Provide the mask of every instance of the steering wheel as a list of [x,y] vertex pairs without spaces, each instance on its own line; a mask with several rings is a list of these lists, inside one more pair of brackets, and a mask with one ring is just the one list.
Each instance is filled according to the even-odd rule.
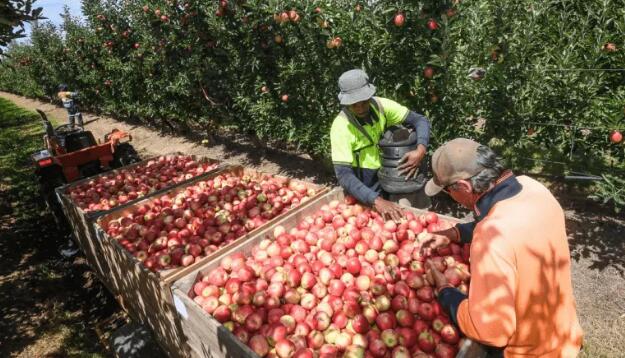
[[59,134],[67,134],[69,133],[82,131],[83,129],[74,125],[68,124],[64,124],[55,128],[55,132]]

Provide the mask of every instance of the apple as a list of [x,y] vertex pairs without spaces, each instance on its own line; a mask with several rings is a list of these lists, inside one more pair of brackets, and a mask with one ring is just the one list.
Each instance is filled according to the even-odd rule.
[[432,331],[426,330],[419,334],[417,344],[419,348],[425,352],[429,353],[434,352],[435,348],[436,348],[436,344],[432,335]]
[[358,314],[352,319],[351,324],[352,327],[356,333],[365,334],[369,331],[370,327],[369,321],[367,319],[363,314]]
[[248,344],[250,347],[258,356],[262,357],[266,356],[269,352],[269,345],[266,338],[264,336],[260,335],[255,335],[250,338]]
[[439,26],[437,22],[433,19],[429,19],[427,23],[427,28],[433,31],[437,29],[438,29]]
[[394,21],[395,26],[400,27],[401,27],[404,25],[405,21],[405,15],[402,13],[397,13],[394,17],[393,21]]
[[279,358],[291,358],[293,355],[295,351],[295,347],[293,343],[289,340],[285,338],[276,341],[275,346],[276,352]]
[[457,349],[454,347],[448,344],[444,343],[440,343],[436,345],[435,352],[436,357],[445,358],[455,358],[457,353]]
[[399,342],[399,339],[397,333],[392,329],[384,329],[381,334],[381,338],[384,343],[388,348],[392,348],[396,346]]
[[428,79],[432,79],[434,75],[435,72],[433,68],[429,66],[426,66],[423,71],[423,74],[424,78]]
[[460,336],[458,330],[452,325],[448,323],[443,326],[440,331],[440,334],[443,341],[449,344],[455,345],[459,342]]

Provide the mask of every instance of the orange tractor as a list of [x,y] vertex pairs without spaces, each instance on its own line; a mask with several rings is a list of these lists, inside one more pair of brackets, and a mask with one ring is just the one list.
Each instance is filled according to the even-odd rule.
[[59,203],[54,191],[57,187],[113,169],[125,166],[140,161],[139,157],[130,143],[132,136],[125,132],[115,129],[105,136],[103,141],[96,141],[92,133],[79,126],[65,124],[54,128],[43,111],[36,109],[42,118],[45,134],[43,138],[45,148],[31,155],[41,194],[47,206],[53,214],[58,227],[65,226],[65,220]]

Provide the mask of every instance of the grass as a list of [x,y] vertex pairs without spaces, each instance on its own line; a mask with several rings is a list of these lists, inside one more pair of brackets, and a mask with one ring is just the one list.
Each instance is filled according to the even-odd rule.
[[91,272],[80,257],[70,260],[63,260],[56,250],[65,239],[63,233],[59,232],[40,199],[30,159],[32,153],[42,148],[43,127],[37,113],[22,109],[6,99],[0,98],[0,188],[0,257],[4,258],[0,272],[0,335],[0,357],[105,357],[93,329],[96,322],[109,315],[110,305],[100,284],[93,279]]
[[41,144],[41,133],[42,129],[36,113],[24,110],[14,105],[10,101],[0,98],[0,168],[3,174],[0,180],[0,190],[4,193],[3,198],[9,198],[9,202],[3,204],[15,207],[19,205],[18,199],[31,199],[32,193],[36,192],[36,184],[32,176],[32,170],[28,164],[30,154],[38,149]]

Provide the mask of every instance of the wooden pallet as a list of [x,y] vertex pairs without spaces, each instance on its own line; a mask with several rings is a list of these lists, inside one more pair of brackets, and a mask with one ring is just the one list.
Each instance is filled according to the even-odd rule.
[[[169,270],[153,272],[147,268],[104,231],[110,221],[115,220],[133,211],[136,207],[147,204],[154,200],[155,196],[151,196],[132,205],[97,218],[96,233],[97,240],[102,246],[103,259],[110,268],[110,276],[106,279],[117,288],[123,305],[134,319],[151,328],[156,336],[162,348],[172,357],[183,357],[189,355],[179,318],[175,310],[171,287],[172,283],[236,246],[279,220],[293,211],[277,216],[262,226],[254,230],[199,261],[187,267],[181,267]],[[173,197],[195,183],[229,172],[240,176],[248,175],[254,178],[268,174],[236,166],[230,166],[203,177],[187,184],[178,186],[162,194],[167,194]],[[303,182],[309,188],[314,188],[317,192],[315,196],[307,201],[301,203],[299,207],[305,207],[327,192],[328,189],[311,183]]]
[[[189,271],[187,275],[174,282],[172,286],[175,307],[180,319],[185,337],[194,357],[258,357],[255,353],[238,339],[190,298],[194,283],[201,277],[218,267],[222,259],[237,252],[241,252],[246,255],[251,254],[252,248],[264,239],[273,239],[273,229],[279,225],[283,226],[287,232],[294,227],[306,217],[315,213],[323,206],[334,200],[344,200],[344,191],[339,188],[335,188],[309,205],[294,211],[260,231],[244,242],[222,253],[208,262]],[[461,222],[458,218],[440,215],[438,216],[452,222]],[[419,215],[427,212],[423,210],[405,207],[405,208]]]

